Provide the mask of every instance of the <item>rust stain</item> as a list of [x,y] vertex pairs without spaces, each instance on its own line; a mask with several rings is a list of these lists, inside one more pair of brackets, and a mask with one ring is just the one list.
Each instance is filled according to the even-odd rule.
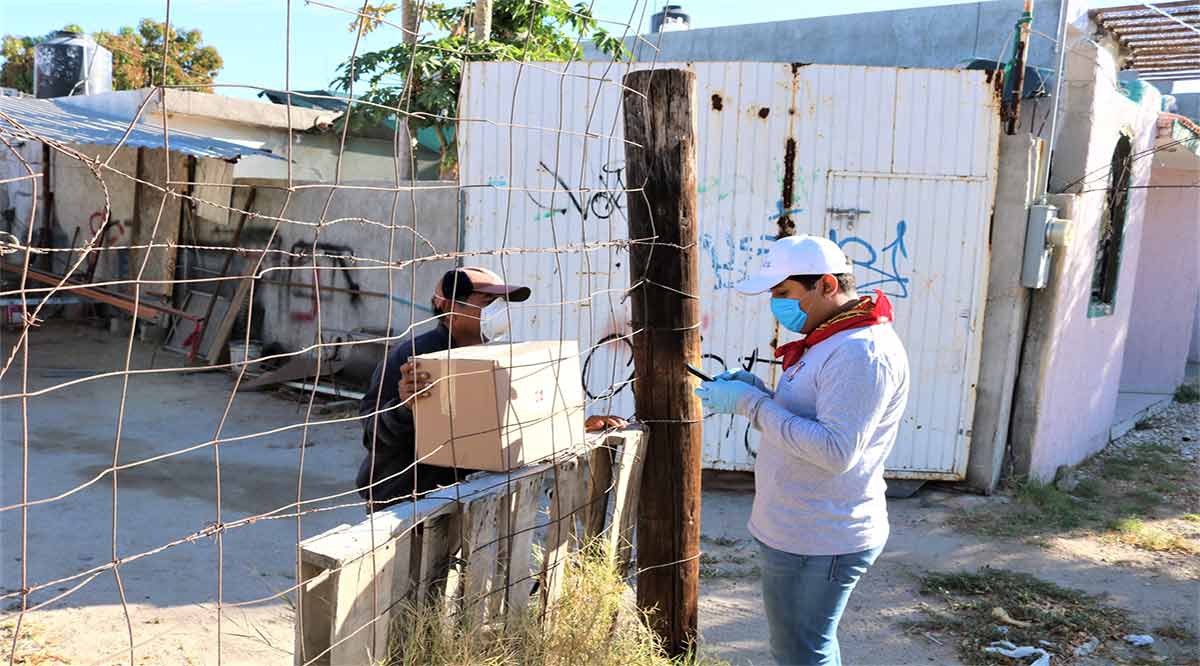
[[716,94],[714,93],[711,97],[711,101],[712,109],[720,112],[723,108],[723,100],[720,94]]
[[764,119],[768,118],[771,110],[767,107],[762,107],[757,114],[760,118]]
[[795,228],[795,224],[787,213],[792,207],[794,196],[794,190],[796,151],[797,146],[795,138],[788,137],[785,145],[784,168],[781,197],[781,211],[783,212],[778,221],[779,232],[777,238],[793,235]]

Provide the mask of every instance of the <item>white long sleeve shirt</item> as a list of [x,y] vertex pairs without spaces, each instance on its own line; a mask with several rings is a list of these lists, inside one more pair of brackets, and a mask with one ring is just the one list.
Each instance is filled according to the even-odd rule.
[[749,529],[757,539],[776,550],[805,555],[847,554],[882,546],[887,540],[889,533],[883,465],[894,444],[907,400],[909,381],[907,354],[890,323],[840,332],[809,349],[798,363],[784,372],[773,396],[757,393],[742,400],[737,409],[763,434],[755,465],[755,495]]

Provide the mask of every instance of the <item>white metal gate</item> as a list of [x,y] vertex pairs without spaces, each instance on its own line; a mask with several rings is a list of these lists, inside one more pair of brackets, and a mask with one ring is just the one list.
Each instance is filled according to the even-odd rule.
[[[888,293],[897,309],[897,328],[909,351],[913,386],[909,410],[887,470],[892,477],[959,479],[965,474],[979,358],[987,265],[987,241],[997,161],[998,117],[992,91],[981,72],[761,63],[657,64],[657,68],[684,67],[696,72],[699,104],[697,166],[701,237],[703,350],[708,371],[744,366],[774,382],[773,346],[782,342],[764,300],[738,296],[731,286],[746,276],[782,228],[836,239],[854,261],[859,285]],[[650,65],[593,63],[560,64],[473,63],[468,66],[460,108],[460,171],[465,191],[464,250],[510,249],[510,253],[479,259],[534,289],[534,297],[515,326],[516,339],[576,337],[585,351],[585,379],[594,412],[632,413],[626,251],[614,242],[626,238],[620,81],[627,70]],[[744,419],[713,416],[706,421],[704,459],[708,469],[752,469],[757,438]]]

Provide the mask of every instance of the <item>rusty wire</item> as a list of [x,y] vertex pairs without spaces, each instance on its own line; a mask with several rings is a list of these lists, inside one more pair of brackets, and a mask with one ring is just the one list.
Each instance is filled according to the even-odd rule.
[[[319,418],[313,414],[327,352],[382,342],[385,359],[391,346],[412,341],[415,330],[441,316],[418,317],[415,307],[410,307],[409,323],[401,330],[393,330],[394,298],[387,298],[385,333],[344,341],[328,341],[323,328],[321,274],[348,275],[356,271],[387,271],[387,294],[394,293],[394,270],[410,270],[409,296],[416,300],[416,270],[431,270],[433,263],[487,256],[496,258],[501,276],[508,280],[507,257],[545,253],[558,267],[558,300],[525,307],[556,309],[559,320],[559,340],[569,339],[565,322],[568,307],[581,307],[599,295],[627,294],[645,283],[623,288],[600,288],[592,282],[596,273],[620,273],[610,254],[608,267],[593,266],[590,253],[603,250],[628,250],[634,245],[660,246],[657,237],[626,239],[623,229],[607,238],[561,238],[552,230],[551,247],[510,246],[511,206],[505,217],[501,246],[484,250],[437,251],[430,239],[419,232],[415,193],[422,190],[488,187],[505,193],[510,203],[516,194],[548,193],[552,208],[560,187],[458,184],[421,185],[400,177],[405,165],[409,174],[416,174],[416,156],[397,130],[393,136],[394,183],[365,185],[342,183],[342,166],[351,124],[347,121],[357,106],[384,110],[399,123],[411,119],[483,124],[507,129],[511,141],[515,131],[553,132],[556,143],[554,169],[562,167],[561,146],[564,137],[584,138],[584,156],[577,167],[584,170],[589,140],[603,140],[610,150],[623,150],[628,141],[614,133],[604,134],[594,129],[591,116],[583,130],[566,128],[564,101],[560,95],[557,128],[517,123],[514,102],[509,119],[466,117],[452,113],[438,115],[412,111],[412,89],[407,90],[397,108],[355,99],[351,86],[338,145],[335,173],[332,183],[298,183],[294,180],[292,154],[294,128],[291,102],[294,95],[312,99],[326,96],[291,91],[292,4],[285,0],[284,92],[287,98],[287,186],[254,185],[286,192],[278,211],[267,212],[236,206],[233,195],[226,203],[195,193],[195,186],[227,187],[232,195],[250,184],[207,182],[190,173],[186,180],[171,174],[171,121],[166,110],[168,89],[191,89],[197,86],[167,83],[166,70],[171,59],[170,40],[163,40],[163,67],[156,86],[140,103],[122,138],[103,155],[92,157],[69,145],[38,134],[2,111],[0,116],[9,126],[0,130],[0,142],[25,174],[1,179],[0,186],[30,181],[35,195],[23,238],[6,234],[0,237],[0,254],[23,257],[18,289],[0,289],[0,297],[20,297],[23,326],[0,368],[0,379],[4,379],[15,364],[20,366],[20,390],[0,392],[0,402],[19,401],[22,418],[22,480],[20,500],[0,507],[0,514],[18,511],[21,517],[20,587],[0,594],[0,601],[19,601],[16,607],[0,612],[0,621],[16,621],[9,663],[15,663],[22,624],[29,614],[63,603],[105,575],[112,575],[118,592],[129,664],[137,662],[137,651],[166,634],[140,636],[135,629],[120,568],[202,540],[214,540],[217,552],[215,603],[217,663],[222,663],[225,613],[229,610],[274,601],[293,595],[302,605],[301,544],[305,536],[302,521],[306,516],[373,506],[376,487],[412,470],[421,460],[390,476],[370,482],[364,501],[348,481],[347,490],[313,498],[304,498],[305,449],[311,427],[372,421],[391,410],[404,408],[404,403],[385,407],[377,394],[375,408],[363,414]],[[287,288],[309,286],[313,293],[315,335],[311,343],[297,350],[265,355],[255,360],[235,359],[202,368],[232,370],[233,384],[211,438],[133,460],[122,460],[122,441],[127,436],[131,381],[146,375],[175,375],[196,372],[194,367],[133,367],[137,316],[125,340],[122,367],[32,389],[29,377],[32,330],[44,322],[43,314],[54,296],[84,289],[132,289],[134,311],[143,302],[146,288],[195,287],[249,279],[249,304],[261,284]],[[120,377],[121,385],[110,464],[89,479],[59,492],[33,498],[29,472],[29,399],[54,395],[75,386]],[[179,537],[151,547],[121,552],[119,536],[138,528],[120,513],[121,473],[203,450],[211,451],[215,488],[214,520]],[[107,479],[111,486],[111,554],[107,561],[52,580],[30,581],[27,563],[31,508],[56,504]],[[222,447],[297,429],[299,434],[295,501],[230,521],[223,510]],[[99,227],[76,248],[51,247],[50,239],[34,240],[34,230],[39,221],[38,192],[47,163],[37,172],[10,140],[35,141],[49,148],[59,167],[85,169],[105,198]],[[224,538],[227,532],[274,520],[295,520],[295,583],[252,599],[226,600]],[[301,420],[232,436],[225,432],[233,404],[252,364],[302,357],[315,354],[317,368],[312,389],[308,390]],[[246,222],[271,226],[265,246],[223,245],[156,240],[168,205],[186,207],[206,206],[230,215],[244,215]],[[112,212],[112,200],[105,176],[118,178],[162,197],[147,240],[108,244],[104,242]],[[165,179],[156,183],[141,174],[125,172],[113,163],[154,98],[162,114]],[[247,258],[252,265],[244,274],[151,278],[146,275],[152,252],[223,252]],[[388,230],[387,258],[352,252],[330,252],[318,247],[319,236],[333,226],[351,224]],[[614,86],[644,101],[645,91],[626,89],[619,75],[610,79],[610,72],[629,72],[629,65],[613,59],[601,77],[567,70],[571,63],[550,65],[530,61],[528,45],[518,64],[517,84],[511,94],[517,99],[521,70],[527,68],[557,74],[562,87],[572,77],[597,83],[596,100],[604,86]],[[337,190],[392,193],[389,222],[362,216],[330,217],[331,203]],[[369,513],[371,544],[366,555],[374,560],[380,549],[407,537],[419,526],[417,500],[440,496],[456,505],[462,504],[461,484],[420,495],[413,490],[411,521],[380,544],[375,541],[375,513]],[[124,252],[141,254],[134,278],[82,276],[87,262]],[[65,254],[69,265],[53,286],[30,286],[31,258]],[[297,191],[328,189],[322,214],[314,221],[288,217],[288,206]],[[561,255],[582,253],[586,268],[585,296],[569,299]],[[623,28],[622,42],[630,38],[651,48],[657,60],[659,48],[632,29],[644,18],[650,3],[636,0],[627,21],[597,19]],[[372,583],[373,617],[342,640],[364,631],[377,632],[396,604],[381,605],[377,581]],[[553,527],[551,520],[535,520],[533,526],[517,529],[511,511],[508,522],[493,541],[471,545],[478,550],[512,539],[519,534]],[[272,246],[284,224],[312,230],[312,242],[286,249]],[[578,193],[604,192],[616,196],[645,196],[640,186],[611,187],[606,183],[604,187],[579,187]],[[615,477],[604,493],[575,508],[558,506],[559,520],[572,520],[615,487]],[[624,326],[610,297],[607,313],[587,312],[589,332],[598,316],[605,317],[610,326]],[[501,486],[511,494],[514,482],[532,477],[529,471],[511,470],[486,491]],[[369,4],[364,0],[358,10],[310,0],[305,3],[365,19]],[[396,223],[401,195],[409,195],[412,226]],[[580,350],[584,354],[613,342],[630,340],[641,331],[627,331]],[[410,233],[409,259],[396,258],[396,233]],[[506,569],[505,590],[535,579],[539,574],[518,575]],[[615,362],[607,370],[614,387],[629,384]],[[247,307],[243,343],[249,344],[255,309]],[[164,0],[164,27],[169,32],[172,20],[172,0]],[[349,60],[351,71],[357,65],[359,44],[363,33],[359,31]],[[272,90],[268,88],[237,84],[214,84],[205,87]],[[462,58],[463,69],[475,54],[468,49],[447,54]],[[454,434],[452,421],[450,439],[442,445],[455,455],[454,440],[470,434]],[[611,404],[613,393],[587,401],[587,405]],[[302,655],[303,663],[312,663],[333,649],[336,643],[318,655]],[[309,276],[312,285],[292,283],[292,273]],[[58,592],[34,604],[30,597],[57,588]],[[552,501],[561,503],[557,473]],[[379,24],[405,32],[403,27],[385,20]],[[555,410],[570,409],[554,395]],[[466,606],[483,602],[486,598],[460,600]],[[303,612],[298,606],[295,617],[302,630]],[[371,442],[369,455],[373,465],[376,442]],[[104,663],[118,655],[110,653],[97,660]],[[509,151],[509,171],[514,169],[513,154]],[[425,1],[416,2],[419,13],[424,11]],[[319,260],[336,261],[336,265],[322,265]],[[556,457],[571,452],[555,450]],[[437,48],[423,43],[417,48]],[[581,47],[582,34],[574,46]]]

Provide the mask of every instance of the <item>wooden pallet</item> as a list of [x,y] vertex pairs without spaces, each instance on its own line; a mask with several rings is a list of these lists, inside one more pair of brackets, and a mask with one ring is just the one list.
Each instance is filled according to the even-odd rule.
[[[550,607],[561,591],[565,558],[581,543],[603,536],[625,572],[630,558],[645,440],[641,430],[629,429],[615,433],[588,437],[585,445],[544,464],[526,467],[507,474],[485,474],[437,491],[435,495],[380,511],[357,525],[342,525],[301,542],[301,576],[296,624],[295,665],[371,665],[386,656],[392,619],[403,612],[403,603],[434,603],[448,615],[478,626],[524,615],[536,580],[540,580],[542,607]],[[535,542],[543,554],[541,571],[532,571]]]

